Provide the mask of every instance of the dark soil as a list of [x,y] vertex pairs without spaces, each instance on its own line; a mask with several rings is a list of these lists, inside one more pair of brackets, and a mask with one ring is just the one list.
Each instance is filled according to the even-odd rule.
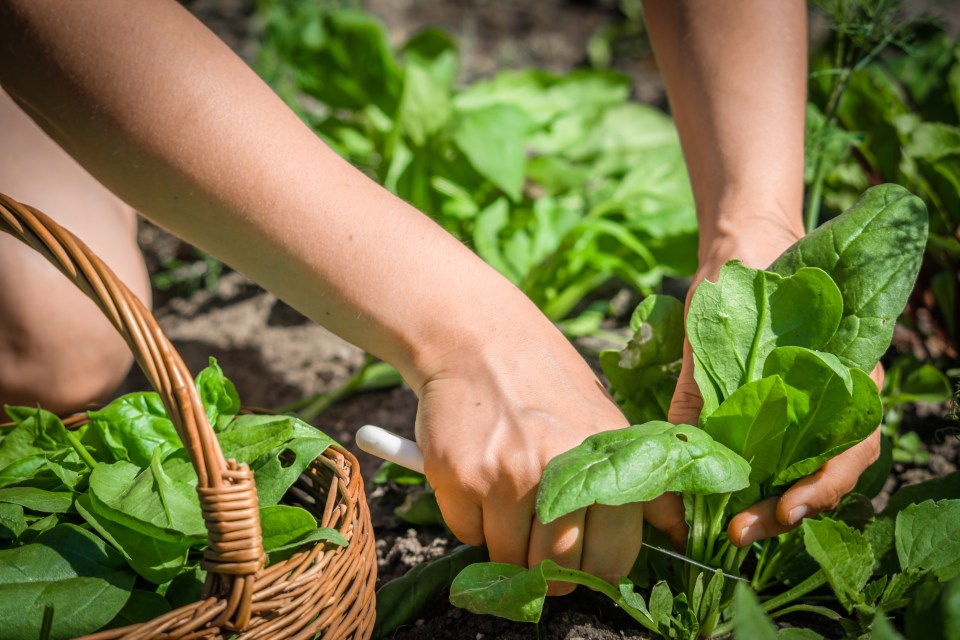
[[[155,315],[193,372],[200,370],[213,355],[236,385],[245,404],[273,409],[340,385],[363,362],[362,352],[299,315],[271,294],[228,269],[209,287],[186,295],[155,291]],[[370,0],[367,7],[387,22],[393,39],[399,43],[424,25],[440,25],[457,34],[462,52],[461,78],[468,82],[506,67],[540,66],[559,73],[584,64],[587,41],[600,29],[619,20],[616,0],[519,3],[496,0]],[[314,420],[314,424],[353,451],[360,459],[374,520],[381,582],[400,575],[421,562],[440,556],[458,544],[440,528],[411,528],[393,513],[405,490],[395,486],[373,487],[369,481],[380,462],[356,450],[352,437],[358,427],[371,422],[412,438],[417,399],[406,387],[355,396],[339,403]],[[393,638],[411,640],[523,638],[607,640],[650,637],[628,617],[604,599],[582,589],[570,596],[550,600],[538,633],[534,626],[469,614],[447,605],[445,593],[437,597],[411,626],[396,633]],[[897,487],[952,472],[960,465],[960,439],[945,407],[922,407],[909,415],[905,426],[919,431],[931,456],[924,467],[898,464],[877,504],[878,508]],[[251,3],[246,0],[196,0],[184,3],[248,61],[255,50],[250,27]],[[648,50],[618,46],[623,55],[614,59],[614,67],[631,74],[637,97],[662,105],[663,89]],[[141,243],[152,274],[177,256],[201,271],[205,268],[190,248],[145,222],[141,230]],[[142,375],[133,371],[123,390],[142,389],[147,385]]]

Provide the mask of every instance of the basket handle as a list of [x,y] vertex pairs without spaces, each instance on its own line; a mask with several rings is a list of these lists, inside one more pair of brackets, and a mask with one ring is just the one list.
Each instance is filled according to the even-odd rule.
[[259,517],[258,499],[252,473],[247,464],[225,459],[206,414],[188,369],[149,311],[103,262],[78,238],[38,210],[0,193],[0,228],[38,251],[96,303],[127,343],[141,369],[160,396],[195,469],[199,480],[197,489],[208,534],[208,546],[200,566],[208,571],[208,588],[215,584],[222,588],[229,605],[216,621],[242,630],[249,619],[253,580],[265,561]]

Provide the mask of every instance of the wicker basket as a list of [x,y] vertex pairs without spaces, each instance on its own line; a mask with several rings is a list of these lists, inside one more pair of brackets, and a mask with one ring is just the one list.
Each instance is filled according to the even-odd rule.
[[81,241],[37,210],[0,194],[0,229],[15,236],[41,253],[93,300],[122,335],[154,389],[158,391],[197,472],[200,501],[209,539],[202,566],[209,572],[202,599],[147,622],[85,636],[83,640],[170,638],[187,639],[235,637],[242,640],[307,639],[319,634],[324,639],[369,638],[374,625],[376,560],[372,527],[356,459],[344,449],[332,446],[305,471],[284,500],[311,511],[323,527],[336,528],[349,542],[347,548],[320,542],[266,568],[253,475],[246,464],[225,460],[201,404],[190,373],[147,309]]

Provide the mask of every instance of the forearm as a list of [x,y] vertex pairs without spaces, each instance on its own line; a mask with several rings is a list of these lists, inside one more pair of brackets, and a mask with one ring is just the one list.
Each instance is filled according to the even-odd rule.
[[471,314],[481,298],[488,308],[528,304],[519,293],[429,219],[376,185],[332,152],[223,44],[174,2],[93,1],[3,3],[0,34],[5,44],[0,63],[0,82],[47,131],[106,185],[139,210],[183,238],[211,252],[345,338],[397,365],[415,388],[438,353],[464,337],[457,334],[468,326],[482,326],[482,319]]
[[769,230],[773,224],[786,236],[802,236],[803,146],[806,93],[807,46],[805,3],[799,0],[645,0],[644,11],[688,165],[701,227],[701,251],[713,237],[729,235],[761,220]]

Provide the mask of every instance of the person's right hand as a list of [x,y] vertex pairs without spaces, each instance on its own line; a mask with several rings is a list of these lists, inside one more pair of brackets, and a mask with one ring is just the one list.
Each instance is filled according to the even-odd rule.
[[[578,568],[613,582],[628,574],[639,551],[642,535],[642,507],[639,503],[620,507],[592,506],[543,525],[535,516],[535,497],[542,471],[551,458],[576,446],[596,432],[625,427],[629,424],[583,359],[557,329],[525,301],[515,309],[500,309],[501,317],[510,320],[488,328],[478,321],[476,341],[466,337],[435,361],[419,392],[420,403],[416,427],[417,442],[424,455],[426,473],[447,524],[460,541],[473,545],[486,544],[492,561],[532,566],[547,557],[569,568]],[[573,585],[551,585],[551,596],[571,592]]]

